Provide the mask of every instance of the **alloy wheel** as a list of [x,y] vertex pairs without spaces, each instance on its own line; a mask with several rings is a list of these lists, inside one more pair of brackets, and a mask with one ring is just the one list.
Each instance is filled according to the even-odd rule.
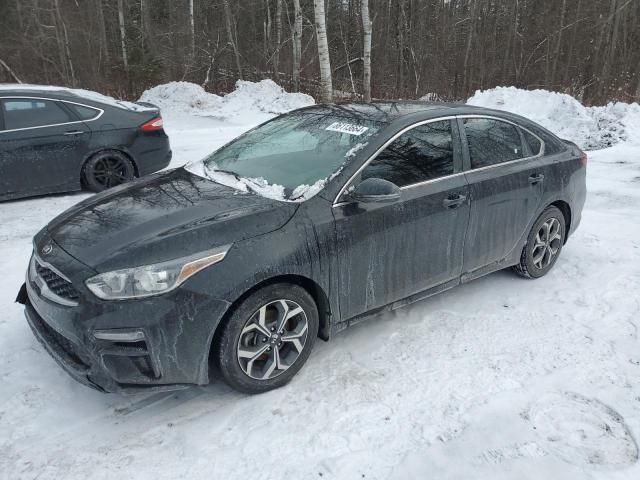
[[560,221],[556,218],[552,217],[542,224],[536,235],[533,247],[532,254],[533,263],[535,267],[541,270],[549,266],[557,255],[562,246],[562,227]]
[[106,188],[108,188],[119,185],[129,180],[129,168],[122,159],[115,157],[106,157],[98,159],[93,168],[93,176],[96,182]]
[[245,374],[254,379],[263,380],[272,379],[282,374],[294,364],[304,349],[306,343],[308,331],[308,320],[304,309],[296,302],[285,299],[280,299],[264,305],[254,313],[246,323],[240,334],[237,347],[237,358],[241,368]]

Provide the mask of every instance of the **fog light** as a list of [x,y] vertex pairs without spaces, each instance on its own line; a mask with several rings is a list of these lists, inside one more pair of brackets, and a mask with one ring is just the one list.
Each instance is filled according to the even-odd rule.
[[145,339],[144,333],[140,330],[129,331],[115,330],[96,330],[93,334],[96,339],[101,340],[117,342],[132,342],[141,341]]

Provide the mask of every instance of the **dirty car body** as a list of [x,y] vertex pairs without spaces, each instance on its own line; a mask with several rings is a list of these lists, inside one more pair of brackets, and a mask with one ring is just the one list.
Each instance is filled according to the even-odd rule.
[[[506,113],[462,105],[400,102],[324,105],[296,111],[307,114],[339,116],[346,125],[376,122],[379,130],[356,148],[316,195],[302,202],[275,200],[220,184],[183,168],[145,178],[87,199],[56,218],[34,237],[34,253],[18,300],[26,304],[26,316],[34,332],[54,358],[77,380],[106,392],[172,388],[210,382],[210,359],[231,316],[254,294],[272,284],[294,285],[307,291],[318,309],[318,336],[327,340],[335,333],[374,314],[399,307],[520,262],[533,224],[551,205],[561,210],[566,227],[563,243],[579,225],[586,193],[584,156],[575,145],[564,142],[528,119]],[[165,293],[128,299],[100,299],[88,286],[86,281],[102,273],[182,259],[210,258],[224,251],[222,260],[198,271],[177,287]],[[425,168],[411,164],[412,158],[427,162]]]

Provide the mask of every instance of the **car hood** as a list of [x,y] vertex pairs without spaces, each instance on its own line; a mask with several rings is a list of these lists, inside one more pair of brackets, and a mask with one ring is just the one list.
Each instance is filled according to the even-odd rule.
[[48,233],[59,246],[80,261],[99,272],[160,262],[193,254],[277,230],[287,222],[296,211],[298,205],[269,199],[250,193],[244,193],[192,174],[182,168],[170,172],[145,178],[131,184],[119,187],[87,199],[55,218],[47,227]]

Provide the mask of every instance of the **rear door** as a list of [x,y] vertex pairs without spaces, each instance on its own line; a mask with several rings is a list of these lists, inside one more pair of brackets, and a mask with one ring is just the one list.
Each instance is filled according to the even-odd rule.
[[63,102],[39,98],[5,98],[0,100],[0,105],[4,122],[4,130],[0,132],[0,195],[31,194],[43,193],[77,187],[79,183],[79,173],[81,162],[88,149],[90,130]]
[[463,278],[472,278],[499,267],[500,263],[520,248],[520,242],[539,206],[543,193],[544,177],[541,163],[542,143],[537,143],[538,151],[534,152],[537,139],[527,132],[530,138],[524,138],[524,130],[512,123],[491,117],[475,117],[458,119],[465,145],[466,177],[470,187],[471,205],[469,224],[464,250]]
[[350,185],[354,186],[368,178],[380,178],[393,182],[401,188],[401,199],[393,204],[357,203],[341,197],[334,208],[339,256],[340,307],[343,318],[350,318],[389,304],[442,284],[458,281],[462,267],[462,253],[469,212],[467,183],[462,172],[462,156],[456,122],[446,119],[417,126],[403,133],[391,142],[352,179]]

